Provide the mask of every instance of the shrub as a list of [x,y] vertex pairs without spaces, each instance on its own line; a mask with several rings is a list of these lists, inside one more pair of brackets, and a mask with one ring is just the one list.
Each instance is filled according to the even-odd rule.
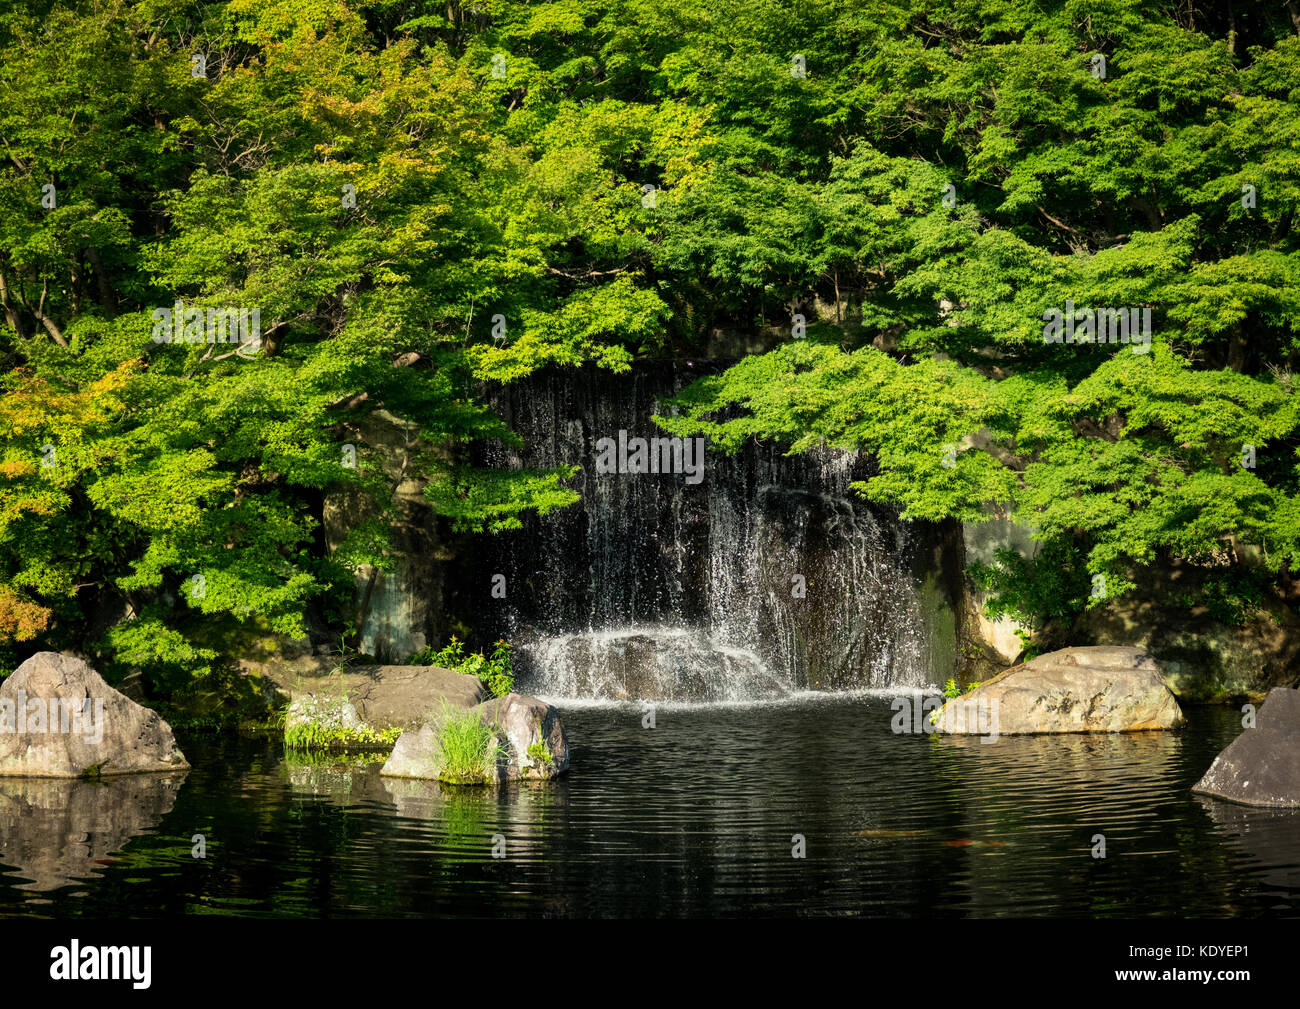
[[463,643],[453,636],[448,646],[439,651],[434,651],[431,646],[415,654],[408,660],[409,664],[438,666],[478,677],[494,697],[502,697],[514,690],[514,676],[511,657],[511,646],[503,639],[497,641],[489,658],[481,652],[465,654]]

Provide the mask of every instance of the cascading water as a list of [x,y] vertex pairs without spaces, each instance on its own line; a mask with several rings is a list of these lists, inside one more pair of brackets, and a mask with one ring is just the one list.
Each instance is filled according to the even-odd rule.
[[704,373],[703,367],[647,363],[622,376],[592,370],[550,370],[496,392],[493,404],[524,440],[523,450],[493,445],[482,461],[504,468],[582,465],[572,484],[582,495],[581,504],[526,520],[523,529],[482,539],[476,546],[477,585],[504,574],[506,589],[492,630],[513,641],[524,688],[547,697],[730,701],[770,697],[808,688],[920,687],[928,683],[924,624],[909,564],[909,544],[903,523],[866,505],[848,484],[871,475],[866,460],[829,449],[786,458],[778,445],[751,445],[732,458],[709,450],[702,480],[693,485],[680,473],[598,473],[595,463],[598,439],[665,436],[651,419],[661,400]]

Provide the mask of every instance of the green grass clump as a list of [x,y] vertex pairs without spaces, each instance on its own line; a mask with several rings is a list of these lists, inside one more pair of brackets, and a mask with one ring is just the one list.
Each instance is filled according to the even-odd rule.
[[495,727],[486,724],[473,712],[459,713],[444,707],[436,735],[438,776],[441,781],[456,784],[483,784],[491,780],[496,763],[506,750],[497,738]]
[[982,681],[975,681],[970,683],[964,688],[958,686],[954,678],[949,678],[946,682],[942,692],[946,700],[952,700],[971,692],[982,685]]

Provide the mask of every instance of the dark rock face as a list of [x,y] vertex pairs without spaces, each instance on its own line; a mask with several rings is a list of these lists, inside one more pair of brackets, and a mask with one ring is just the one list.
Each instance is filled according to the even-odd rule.
[[78,658],[54,652],[40,652],[28,659],[0,686],[0,776],[71,778],[182,770],[189,767],[174,738],[172,730],[156,712],[143,707],[108,685],[94,669]]
[[1261,610],[1247,615],[1241,623],[1232,625],[1217,621],[1204,607],[1188,606],[1176,601],[1194,589],[1200,591],[1215,572],[1199,569],[1192,564],[1152,568],[1139,575],[1136,590],[1085,612],[1073,632],[1080,638],[1097,644],[1125,643],[1141,646],[1159,659],[1166,674],[1166,681],[1181,701],[1221,703],[1245,697],[1259,702],[1274,687],[1300,687],[1300,612],[1269,592],[1262,595]]
[[[381,409],[361,423],[360,436],[372,459],[395,484],[394,511],[386,520],[390,526],[395,565],[389,573],[364,565],[356,575],[356,594],[361,617],[361,650],[385,662],[402,662],[429,643],[444,639],[446,562],[453,558],[454,546],[440,532],[436,516],[424,497],[424,481],[408,472],[405,462],[409,435],[403,420]],[[377,515],[375,505],[361,491],[350,489],[326,497],[323,513],[324,533],[333,551],[351,528]]]
[[1293,732],[1300,727],[1300,689],[1274,688],[1267,696],[1265,704],[1259,708],[1256,718],[1256,728],[1273,729],[1285,732]]
[[1257,715],[1255,727],[1247,729],[1217,757],[1203,778],[1194,786],[1193,791],[1243,804],[1257,806],[1300,807],[1300,689],[1273,688]]
[[[653,438],[665,434],[652,420],[664,400],[722,363],[643,362],[623,376],[592,369],[549,369],[493,392],[493,405],[525,445],[484,444],[482,463],[505,468],[581,467],[572,482],[581,502],[545,515],[521,515],[522,529],[475,538],[461,583],[480,595],[463,599],[484,641],[500,635],[515,644],[520,683],[539,696],[663,700],[751,700],[791,690],[926,684],[953,674],[955,667],[951,628],[942,649],[929,649],[926,633],[956,624],[956,605],[947,580],[933,577],[923,593],[911,562],[933,544],[933,524],[900,522],[890,511],[867,504],[852,485],[873,475],[871,458],[824,448],[791,457],[777,444],[749,444],[733,456],[706,450],[701,478],[693,483],[684,472],[601,472],[594,459],[599,440]],[[668,669],[682,631],[702,647],[705,668]],[[504,576],[507,594],[489,605],[482,595],[496,574]],[[605,657],[619,668],[606,674]]]

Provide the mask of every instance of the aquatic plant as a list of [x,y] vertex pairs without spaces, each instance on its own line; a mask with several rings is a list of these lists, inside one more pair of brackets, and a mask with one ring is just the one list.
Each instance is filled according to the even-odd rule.
[[292,725],[285,730],[285,746],[291,750],[310,750],[343,749],[362,747],[370,748],[394,745],[402,730],[395,728],[376,730],[368,727],[354,728],[314,721]]
[[439,780],[455,784],[482,784],[488,781],[499,758],[506,752],[499,740],[495,726],[484,723],[475,712],[455,712],[444,703],[438,726],[435,757]]

